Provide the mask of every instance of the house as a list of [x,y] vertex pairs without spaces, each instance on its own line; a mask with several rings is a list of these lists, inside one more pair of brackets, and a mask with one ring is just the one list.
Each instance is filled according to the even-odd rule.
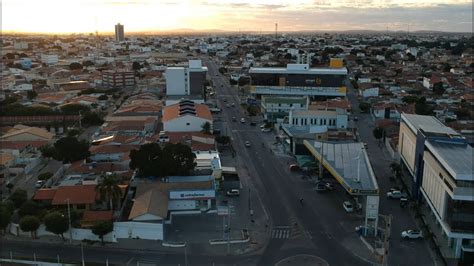
[[371,109],[373,114],[376,119],[389,119],[397,121],[401,120],[400,119],[400,115],[401,115],[396,105],[392,103],[391,103],[379,102],[381,103],[374,104]]
[[43,129],[36,127],[31,127],[23,125],[16,125],[3,135],[0,138],[1,141],[36,141],[40,140],[47,141],[51,141],[55,135]]
[[192,132],[201,131],[202,127],[205,123],[209,123],[212,129],[213,120],[212,115],[208,106],[204,104],[196,104],[192,101],[187,100],[183,100],[176,104],[171,105],[167,106],[163,109],[163,116],[162,120],[163,126],[164,131],[171,132]]
[[72,209],[79,210],[91,210],[95,204],[95,203],[98,198],[98,194],[96,191],[96,185],[74,185],[72,186],[60,186],[55,188],[49,189],[38,189],[34,196],[33,200],[37,201],[48,202],[50,201],[52,206],[61,207],[65,207],[69,204]]

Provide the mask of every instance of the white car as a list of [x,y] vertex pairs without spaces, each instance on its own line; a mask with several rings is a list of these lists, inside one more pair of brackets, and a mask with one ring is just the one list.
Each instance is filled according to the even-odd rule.
[[250,147],[251,146],[250,141],[246,141],[245,144],[246,147]]
[[262,128],[261,131],[264,132],[270,132],[271,130],[271,128]]
[[387,192],[386,197],[387,195],[387,198],[395,199],[406,198],[407,196],[407,194],[397,190],[392,190],[394,191]]
[[231,189],[231,190],[226,192],[226,195],[229,196],[238,196],[240,195],[240,191],[237,189]]
[[240,121],[241,123],[245,123],[245,118],[241,118]]
[[343,203],[343,207],[346,211],[348,213],[352,213],[353,211],[353,205],[348,201],[344,201]]
[[401,233],[401,237],[404,239],[414,239],[423,238],[422,232],[419,230],[406,230]]
[[46,182],[43,180],[38,180],[35,185],[36,188],[41,188]]

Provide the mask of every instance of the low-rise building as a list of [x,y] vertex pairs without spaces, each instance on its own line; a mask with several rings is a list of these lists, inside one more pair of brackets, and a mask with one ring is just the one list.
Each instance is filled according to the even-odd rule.
[[210,123],[212,129],[213,120],[212,115],[208,106],[204,104],[195,104],[193,101],[185,100],[178,103],[168,106],[163,109],[163,116],[162,120],[163,126],[164,131],[175,132],[191,132],[200,131],[204,128],[201,127],[206,123]]

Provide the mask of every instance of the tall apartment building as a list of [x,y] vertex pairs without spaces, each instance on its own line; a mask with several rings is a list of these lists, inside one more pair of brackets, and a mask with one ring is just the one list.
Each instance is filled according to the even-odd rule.
[[248,71],[251,77],[251,93],[257,97],[264,95],[280,95],[303,96],[308,96],[312,97],[317,96],[342,97],[346,95],[346,91],[345,82],[347,74],[347,70],[342,63],[342,59],[331,59],[330,66],[325,68],[310,68],[309,64],[288,64],[286,68],[252,68]]
[[116,71],[108,70],[102,72],[102,84],[104,87],[111,88],[133,88],[135,85],[135,79],[134,72],[130,71]]
[[193,96],[189,98],[203,98],[205,93],[205,87],[206,79],[207,67],[202,66],[201,60],[189,60],[189,64],[188,67],[167,67],[166,72],[166,96]]
[[432,215],[424,218],[428,221],[433,221],[430,231],[440,235],[435,238],[444,257],[474,263],[474,186],[473,149],[461,135],[452,129],[445,126],[434,117],[408,114],[402,114],[400,126],[399,151],[403,167],[407,169],[412,178],[412,194]]
[[121,25],[119,22],[116,26],[115,24],[115,40],[118,42],[124,41],[125,40],[124,33],[124,25]]

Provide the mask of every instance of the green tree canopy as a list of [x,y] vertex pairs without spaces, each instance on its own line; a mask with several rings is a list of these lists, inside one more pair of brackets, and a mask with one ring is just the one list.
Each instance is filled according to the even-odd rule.
[[28,215],[21,218],[19,223],[20,229],[26,232],[30,232],[32,238],[35,238],[35,233],[39,227],[40,225],[40,221],[37,217],[30,215]]
[[80,111],[83,114],[90,112],[90,108],[88,106],[80,104],[68,104],[64,105],[60,108],[63,114],[78,115]]
[[202,127],[202,130],[201,131],[206,134],[211,134],[211,124],[208,122],[204,122],[206,123],[203,123],[201,127]]
[[130,166],[131,169],[138,169],[141,176],[151,176],[162,177],[170,175],[185,175],[195,168],[195,155],[189,146],[179,143],[175,144],[169,143],[162,149],[158,143],[150,143],[141,146],[139,150],[132,150],[130,154],[131,161]]
[[89,150],[89,144],[84,141],[80,141],[74,137],[65,137],[58,140],[54,145],[54,150],[53,157],[54,159],[68,163],[87,158],[90,154]]
[[99,99],[97,100],[104,101],[108,100],[108,96],[105,94],[101,95],[97,98]]
[[424,97],[422,97],[418,99],[418,100],[415,104],[415,113],[419,115],[432,115],[433,113],[433,107],[432,107],[426,103],[426,98]]
[[37,97],[37,95],[38,95],[36,91],[32,90],[31,91],[27,91],[27,98],[31,100]]
[[98,235],[101,240],[102,244],[104,243],[103,238],[105,235],[113,231],[113,223],[110,221],[100,221],[93,225],[92,230],[93,234]]
[[69,67],[70,70],[82,70],[83,67],[82,64],[75,62],[74,62],[70,64]]
[[384,129],[379,127],[375,127],[377,128],[374,128],[373,132],[373,136],[378,140],[379,140],[383,137]]
[[64,235],[63,235],[69,228],[68,220],[67,216],[66,216],[61,213],[57,211],[52,211],[54,212],[49,213],[44,217],[44,221],[46,228],[47,231],[51,232],[60,236],[64,241]]
[[142,67],[142,66],[139,62],[135,61],[134,61],[132,65],[132,69],[136,71],[141,69]]
[[442,95],[445,91],[444,87],[443,86],[443,82],[438,82],[433,85],[433,93],[437,95]]
[[81,121],[83,125],[89,126],[96,125],[100,125],[104,123],[104,121],[97,113],[93,112],[91,113],[87,113],[83,116],[82,121]]
[[404,96],[402,99],[402,101],[409,104],[414,103],[418,101],[419,97],[414,95],[407,95],[409,96]]
[[113,209],[114,205],[114,203],[120,200],[122,195],[122,192],[119,186],[118,186],[120,182],[116,175],[103,175],[100,182],[96,187],[96,191],[98,191],[100,195],[101,200],[103,201],[107,201],[109,210]]
[[23,203],[27,201],[27,193],[25,190],[21,189],[17,189],[10,195],[9,199],[13,202],[15,208],[19,208]]
[[26,200],[21,206],[18,211],[19,216],[22,217],[30,215],[34,216],[38,214],[39,210],[38,205],[37,203],[31,200]]
[[217,136],[215,139],[216,142],[220,144],[226,145],[230,143],[230,137],[228,136]]
[[363,102],[359,104],[359,108],[361,111],[361,112],[365,113],[369,112],[370,108],[371,108],[371,104],[366,102]]
[[0,203],[0,230],[4,231],[10,222],[11,220],[12,211],[4,204],[2,203]]

